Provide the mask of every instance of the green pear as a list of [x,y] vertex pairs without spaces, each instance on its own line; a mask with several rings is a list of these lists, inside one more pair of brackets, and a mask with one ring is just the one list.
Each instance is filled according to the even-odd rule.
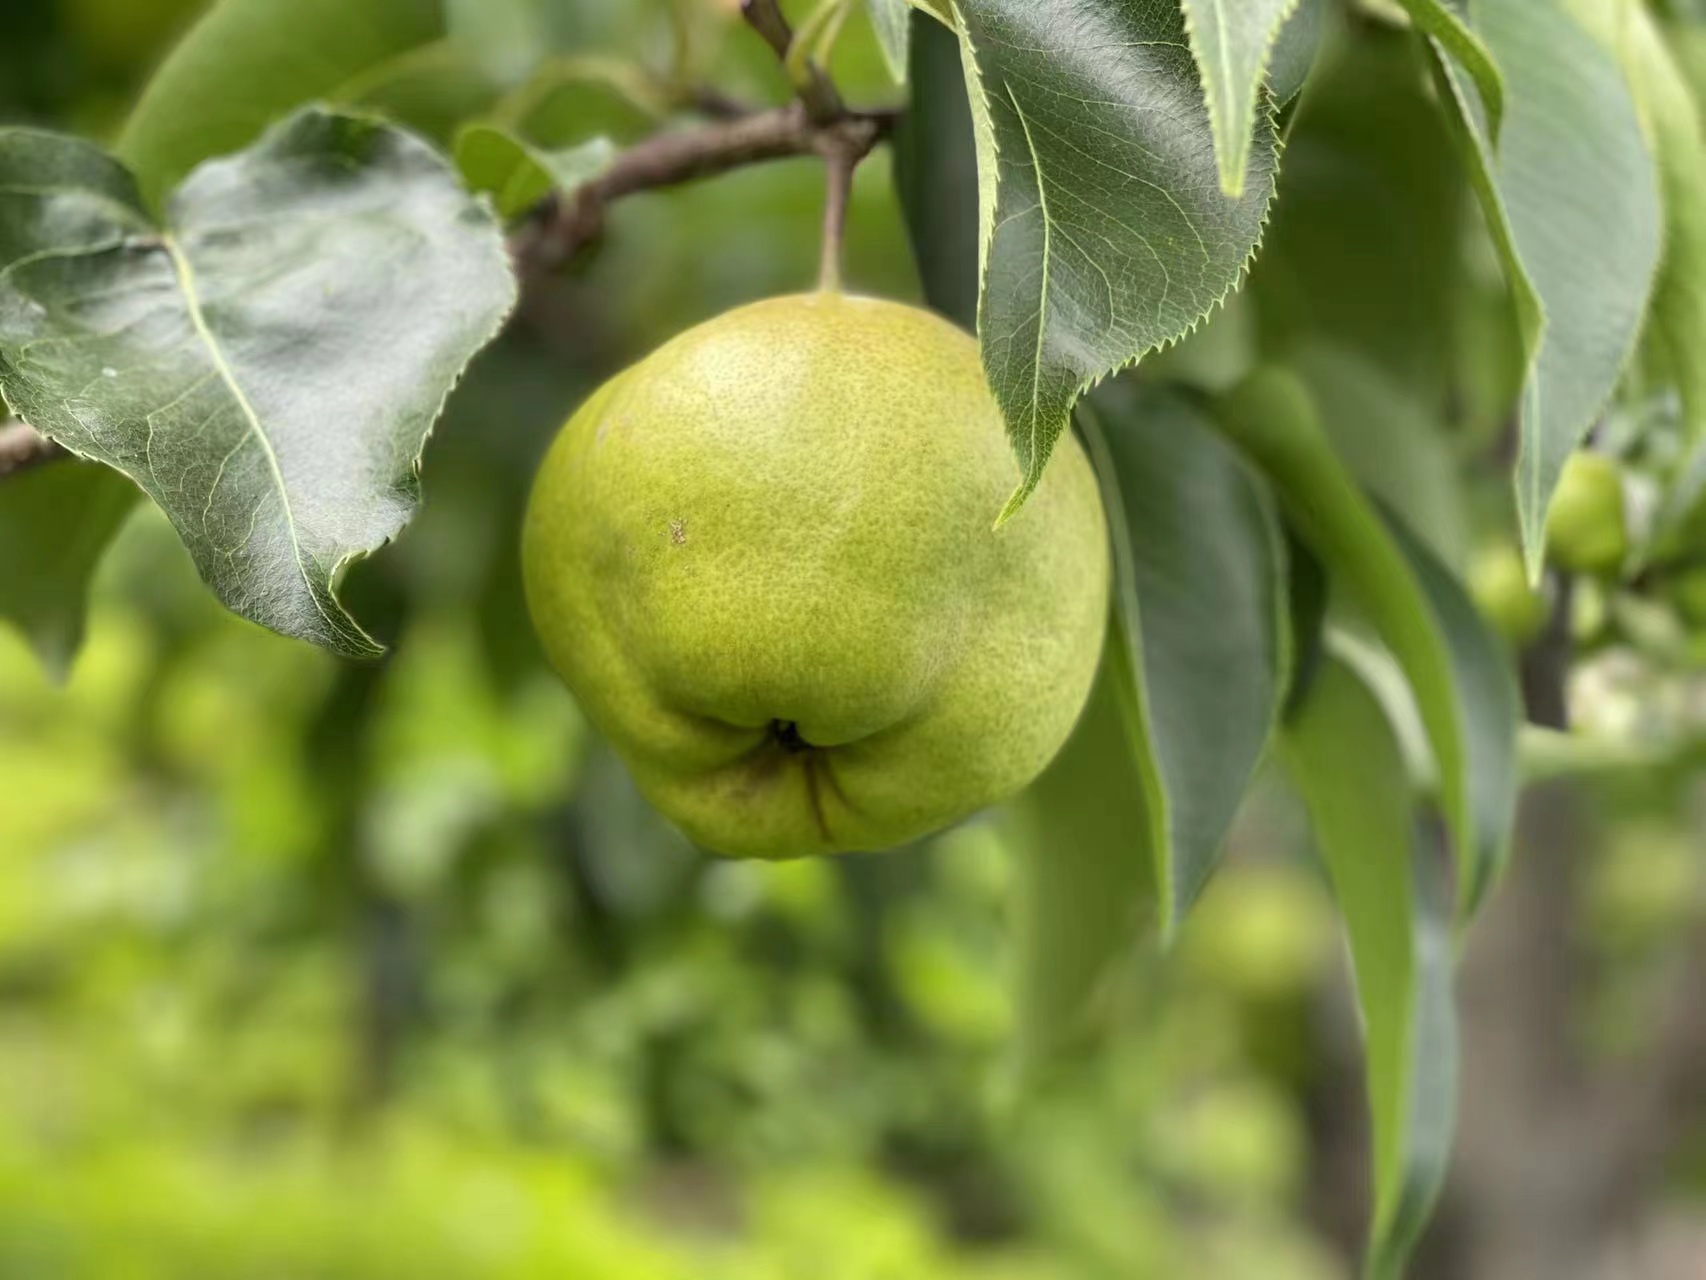
[[681,335],[602,386],[568,422],[541,467],[526,518],[522,559],[531,615],[549,657],[653,804],[701,846],[727,855],[772,858],[895,847],[1023,789],[1058,752],[1084,705],[1098,665],[1109,605],[1109,543],[1096,480],[1081,447],[1067,435],[1029,503],[997,529],[992,523],[1020,477],[973,340],[938,317],[911,306],[829,292],[772,299],[731,311]]
[[1629,555],[1630,541],[1622,476],[1616,461],[1602,453],[1578,452],[1568,458],[1551,502],[1545,529],[1547,557],[1557,566],[1568,572],[1605,576],[1615,574]]

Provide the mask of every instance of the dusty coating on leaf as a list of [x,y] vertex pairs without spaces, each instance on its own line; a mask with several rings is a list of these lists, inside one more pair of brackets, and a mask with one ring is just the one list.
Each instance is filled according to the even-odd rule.
[[1084,703],[1100,654],[1109,591],[1107,534],[1095,481],[1082,450],[1071,440],[1023,516],[992,533],[988,518],[1014,483],[1015,468],[971,338],[928,312],[891,303],[821,294],[775,299],[739,309],[684,334],[603,386],[570,421],[543,465],[525,526],[524,565],[531,609],[549,654],[593,719],[623,755],[649,798],[698,842],[723,853],[769,857],[894,846],[950,823],[1025,786],[1059,749]]

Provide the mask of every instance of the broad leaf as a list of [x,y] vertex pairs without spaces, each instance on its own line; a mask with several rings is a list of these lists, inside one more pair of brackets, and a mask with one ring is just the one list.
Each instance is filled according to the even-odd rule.
[[1205,94],[1223,193],[1235,198],[1242,194],[1257,110],[1262,101],[1265,74],[1282,26],[1297,6],[1297,0],[1182,0],[1181,9]]
[[1019,957],[1019,1062],[1025,1070],[1038,1068],[1094,1040],[1107,1021],[1154,926],[1157,908],[1150,834],[1154,826],[1144,782],[1134,770],[1133,735],[1142,732],[1134,699],[1135,683],[1126,648],[1111,634],[1099,676],[1081,720],[1060,754],[1033,786],[1010,806],[1008,828],[1019,864],[1014,901],[1016,943]]
[[897,83],[905,84],[907,77],[911,28],[911,15],[908,0],[866,0],[872,23],[887,66]]
[[173,50],[149,83],[125,127],[115,150],[138,176],[145,196],[152,204],[201,161],[245,147],[269,125],[308,101],[339,98],[349,84],[387,64],[425,56],[446,36],[440,0],[312,0],[218,0]]
[[1101,390],[1081,410],[1104,491],[1114,543],[1118,624],[1114,642],[1127,645],[1142,733],[1133,740],[1148,784],[1161,930],[1169,938],[1207,881],[1276,721],[1290,678],[1283,536],[1268,493],[1201,410],[1175,392],[1115,383]]
[[616,147],[608,138],[596,138],[561,150],[544,150],[506,130],[490,125],[470,125],[460,132],[456,146],[456,161],[469,188],[491,194],[500,216],[509,219],[526,213],[552,192],[570,192],[604,173],[616,156]]
[[1406,32],[1372,26],[1326,52],[1290,125],[1272,218],[1244,294],[1254,305],[1266,354],[1281,357],[1302,343],[1322,339],[1374,361],[1427,412],[1442,412],[1452,384],[1453,309],[1463,291],[1469,190],[1429,81],[1429,57]]
[[909,102],[894,141],[895,179],[925,297],[931,306],[969,330],[975,328],[979,290],[978,173],[971,113],[957,39],[943,25],[919,15],[913,19],[908,82]]
[[1328,444],[1306,391],[1291,374],[1271,369],[1258,372],[1221,404],[1220,422],[1272,480],[1286,513],[1298,533],[1356,601],[1400,665],[1411,686],[1430,744],[1457,857],[1460,912],[1466,918],[1476,908],[1503,865],[1515,803],[1518,699],[1503,649],[1455,582],[1414,539],[1395,534],[1360,491]]
[[137,490],[126,478],[103,466],[63,460],[9,477],[0,485],[0,617],[17,625],[49,671],[64,677],[82,640],[88,587],[107,544],[136,504]]
[[1095,0],[961,0],[955,5],[978,142],[982,273],[979,324],[985,370],[1005,417],[1024,478],[1001,516],[1013,515],[1033,489],[1079,395],[1092,383],[1189,330],[1234,288],[1257,243],[1273,184],[1275,145],[1270,120],[1258,117],[1243,197],[1233,200],[1220,191],[1209,118],[1178,10],[1172,3],[1108,4]]
[[1375,1212],[1368,1252],[1369,1280],[1398,1280],[1444,1180],[1453,1132],[1457,1068],[1457,1038],[1451,986],[1450,896],[1425,849],[1416,849],[1414,816],[1402,754],[1378,700],[1344,662],[1329,657],[1282,737],[1284,759],[1311,815],[1317,849],[1326,867],[1346,924],[1364,1030],[1374,1153]]
[[1442,64],[1442,81],[1459,109],[1448,114],[1460,130],[1480,197],[1511,281],[1529,365],[1520,407],[1520,443],[1515,486],[1526,560],[1535,577],[1543,560],[1545,515],[1565,461],[1593,424],[1615,387],[1637,339],[1659,258],[1662,228],[1657,180],[1631,95],[1613,56],[1567,12],[1564,0],[1479,0],[1474,9],[1475,31],[1498,61],[1505,81],[1505,119],[1495,146],[1486,113],[1454,65]]
[[0,389],[19,416],[73,451],[123,471],[166,511],[210,587],[233,610],[273,629],[358,656],[378,649],[336,602],[333,589],[343,565],[394,537],[417,505],[419,452],[445,397],[469,358],[492,337],[513,301],[514,287],[498,228],[435,153],[408,135],[375,123],[309,109],[274,128],[250,151],[202,166],[171,198],[163,225],[154,224],[126,170],[87,144],[54,135],[13,131],[0,136],[0,287]]

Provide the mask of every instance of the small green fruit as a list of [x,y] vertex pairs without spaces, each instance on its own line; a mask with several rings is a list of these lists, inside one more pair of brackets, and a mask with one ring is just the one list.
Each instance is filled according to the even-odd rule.
[[1513,645],[1520,646],[1534,638],[1544,626],[1550,611],[1544,594],[1530,585],[1520,553],[1512,545],[1501,543],[1485,547],[1476,553],[1471,563],[1468,576],[1471,595],[1483,614],[1500,634]]
[[653,803],[698,843],[726,855],[770,857],[893,847],[1020,790],[1055,756],[1082,709],[1098,664],[1109,601],[1108,537],[1095,479],[1080,445],[1066,436],[1029,504],[997,531],[990,526],[1019,477],[972,339],[930,313],[894,303],[824,293],[778,298],[735,310],[683,334],[600,388],[566,425],[541,468],[527,516],[522,558],[531,612],[549,656]]
[[1630,551],[1622,475],[1615,461],[1603,454],[1577,453],[1568,459],[1555,492],[1546,525],[1547,553],[1552,562],[1564,571],[1594,575],[1612,575],[1621,567]]

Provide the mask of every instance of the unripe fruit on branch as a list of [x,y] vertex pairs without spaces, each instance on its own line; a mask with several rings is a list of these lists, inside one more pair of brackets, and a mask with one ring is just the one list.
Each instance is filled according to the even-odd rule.
[[825,292],[773,299],[732,311],[685,333],[601,387],[569,421],[541,468],[526,520],[523,565],[531,611],[545,648],[588,714],[626,760],[647,797],[700,845],[730,855],[768,857],[891,847],[940,828],[1027,785],[1052,758],[1077,720],[1097,668],[1108,611],[1109,549],[1097,485],[1081,447],[1065,438],[1028,506],[998,530],[991,527],[1019,474],[972,339],[936,316],[910,306]]

